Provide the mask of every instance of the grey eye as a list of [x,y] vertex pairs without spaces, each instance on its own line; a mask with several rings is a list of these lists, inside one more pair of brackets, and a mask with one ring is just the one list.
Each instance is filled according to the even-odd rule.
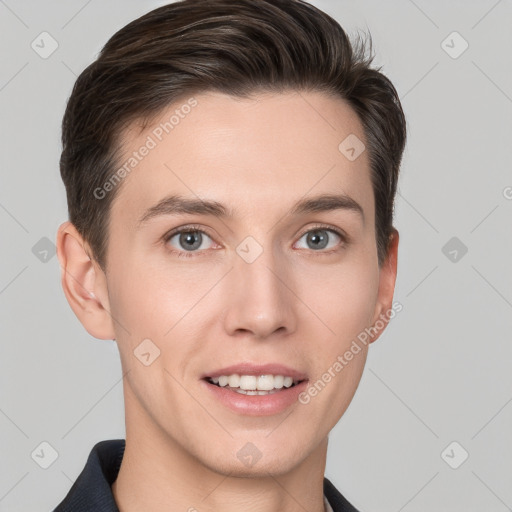
[[[321,250],[327,248],[331,248],[341,241],[341,237],[331,229],[323,228],[317,228],[307,232],[302,236],[300,240],[305,238],[307,246],[305,247],[306,249]],[[335,244],[328,247],[328,243],[334,238]]]
[[[190,252],[191,251],[195,251],[199,249],[206,249],[202,246],[205,241],[205,237],[211,240],[209,236],[202,232],[198,230],[190,230],[176,233],[169,238],[168,242],[176,248]],[[172,244],[171,242],[174,238],[178,237],[178,246]]]

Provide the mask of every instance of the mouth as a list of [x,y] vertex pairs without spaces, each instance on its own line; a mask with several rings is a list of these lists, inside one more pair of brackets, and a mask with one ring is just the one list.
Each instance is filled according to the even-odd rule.
[[260,364],[246,361],[205,373],[201,377],[201,381],[212,399],[239,415],[248,416],[266,416],[280,414],[297,403],[299,395],[307,388],[309,380],[307,374],[286,365],[275,363]]
[[205,377],[203,380],[214,386],[245,395],[269,395],[281,392],[294,387],[308,379],[295,378],[289,375],[272,374],[248,375],[235,373],[228,375],[221,375],[214,377]]

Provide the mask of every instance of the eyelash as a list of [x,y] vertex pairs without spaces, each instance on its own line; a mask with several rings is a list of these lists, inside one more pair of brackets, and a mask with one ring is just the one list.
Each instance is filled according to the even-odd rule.
[[[171,238],[178,234],[190,232],[200,232],[208,236],[213,240],[213,236],[201,226],[196,225],[188,225],[177,228],[167,233],[162,237],[164,244],[167,244]],[[346,246],[350,241],[349,237],[343,232],[338,229],[328,225],[322,224],[317,224],[310,227],[299,235],[299,239],[311,231],[320,230],[324,230],[334,232],[341,240],[341,246]],[[207,251],[182,251],[170,250],[171,254],[175,254],[181,258],[187,258],[196,257]],[[320,254],[331,254],[340,250],[340,247],[326,251],[312,251]]]

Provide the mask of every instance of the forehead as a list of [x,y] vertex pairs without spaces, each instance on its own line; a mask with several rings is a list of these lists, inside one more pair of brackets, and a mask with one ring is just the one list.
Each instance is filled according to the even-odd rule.
[[122,213],[124,221],[134,224],[145,209],[170,193],[189,197],[211,199],[227,205],[242,217],[253,216],[261,220],[263,213],[278,212],[305,196],[323,193],[340,193],[348,195],[362,205],[368,218],[373,218],[373,198],[367,150],[354,159],[352,148],[358,153],[364,146],[365,136],[359,117],[346,102],[319,92],[258,93],[247,100],[216,92],[209,92],[183,98],[162,111],[141,131],[140,125],[133,124],[122,135],[122,165],[126,171],[118,185],[122,187],[112,207],[112,219]]

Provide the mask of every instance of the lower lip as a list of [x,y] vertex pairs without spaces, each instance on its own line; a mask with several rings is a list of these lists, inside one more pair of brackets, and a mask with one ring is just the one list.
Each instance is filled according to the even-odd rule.
[[305,380],[289,388],[283,388],[275,393],[264,395],[246,395],[233,391],[226,387],[222,387],[212,384],[205,380],[200,381],[212,395],[227,407],[235,412],[246,415],[259,416],[273,415],[284,411],[298,401],[298,395],[306,389],[308,382]]

